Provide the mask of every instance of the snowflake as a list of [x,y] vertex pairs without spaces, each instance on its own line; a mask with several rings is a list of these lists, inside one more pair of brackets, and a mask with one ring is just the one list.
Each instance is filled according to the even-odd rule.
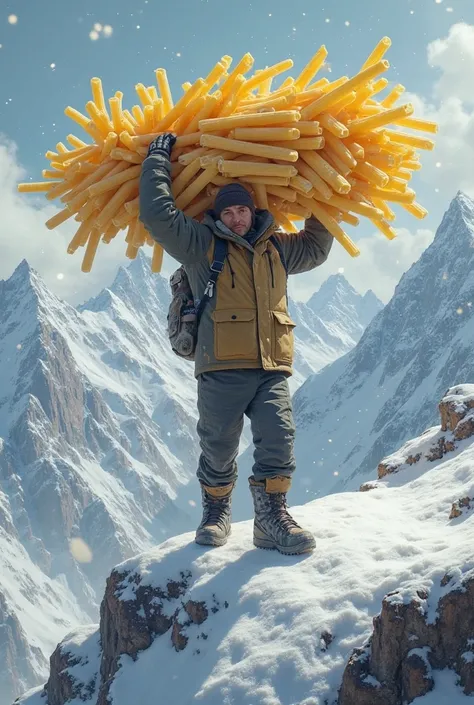
[[18,18],[16,15],[12,14],[8,16],[8,22],[13,25],[18,23]]

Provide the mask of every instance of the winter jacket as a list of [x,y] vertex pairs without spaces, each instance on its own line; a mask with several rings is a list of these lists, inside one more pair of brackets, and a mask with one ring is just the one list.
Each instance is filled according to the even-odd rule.
[[231,231],[210,211],[200,223],[186,216],[176,207],[171,190],[170,161],[161,155],[151,155],[144,160],[140,180],[140,219],[154,240],[160,244],[168,254],[184,265],[197,305],[202,296],[206,285],[213,256],[215,237],[228,240],[228,254],[224,268],[219,277],[214,295],[205,307],[199,327],[195,361],[195,375],[209,371],[241,368],[261,368],[291,374],[293,358],[293,329],[295,325],[288,314],[286,290],[287,286],[287,273],[278,252],[269,239],[272,234],[277,238],[285,258],[288,274],[307,272],[326,261],[334,239],[315,218],[308,219],[302,232],[298,234],[288,234],[278,230],[272,215],[267,210],[256,210],[255,225],[256,234],[254,245]]

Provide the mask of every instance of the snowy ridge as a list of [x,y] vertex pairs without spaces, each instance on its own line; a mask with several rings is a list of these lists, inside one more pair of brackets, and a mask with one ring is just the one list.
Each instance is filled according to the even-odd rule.
[[312,497],[346,488],[357,488],[381,457],[395,449],[406,440],[434,423],[436,404],[448,387],[462,380],[474,380],[474,360],[471,353],[474,343],[474,202],[459,192],[445,215],[433,242],[400,281],[391,300],[369,325],[354,349],[306,381],[293,397],[297,426],[296,455],[300,469],[299,501],[304,501]]
[[[416,701],[423,705],[462,705],[470,701],[462,691],[474,693],[474,641],[460,635],[455,650],[459,660],[449,667],[462,669],[461,685],[453,670],[438,671],[428,647],[423,642],[425,631],[438,626],[439,606],[446,600],[464,599],[468,584],[471,605],[463,620],[472,620],[474,604],[474,508],[451,520],[450,511],[459,497],[474,496],[474,434],[462,439],[469,415],[466,398],[474,408],[474,390],[467,386],[454,389],[452,394],[464,396],[464,406],[444,432],[441,426],[433,427],[399,451],[397,471],[368,492],[342,493],[324,497],[292,510],[296,518],[316,534],[318,545],[314,555],[296,558],[252,549],[252,522],[236,524],[229,542],[224,548],[206,550],[195,545],[191,533],[173,539],[116,567],[110,579],[102,612],[102,645],[125,644],[109,693],[110,705],[146,704],[154,700],[158,686],[168,701],[188,705],[198,700],[210,705],[283,705],[290,702],[302,705],[355,705],[360,701],[346,699],[340,682],[353,678],[352,651],[363,648],[355,660],[371,660],[365,647],[373,632],[373,616],[384,610],[413,609],[426,626],[417,635],[408,633],[406,659],[425,659],[433,692]],[[400,703],[376,694],[388,686],[373,675],[362,675],[359,685],[365,693],[363,703]],[[40,688],[21,699],[22,705],[42,705]],[[427,457],[442,435],[446,441],[443,457]],[[106,702],[98,683],[90,699],[91,705]],[[130,634],[129,618],[134,624],[135,636],[122,641],[119,633]],[[151,624],[161,625],[150,639]],[[393,468],[393,457],[380,463]],[[49,688],[58,685],[52,673]],[[95,670],[99,672],[99,660],[95,652]],[[412,456],[419,456],[415,463],[405,462]],[[374,690],[373,701],[367,694],[367,688]],[[102,653],[102,663],[113,663]],[[416,678],[409,688],[418,689]],[[118,636],[114,638],[112,615]]]

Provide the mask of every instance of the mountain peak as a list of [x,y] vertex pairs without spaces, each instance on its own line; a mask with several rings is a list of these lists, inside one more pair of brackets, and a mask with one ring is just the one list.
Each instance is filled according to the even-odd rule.
[[460,190],[452,200],[435,235],[435,241],[444,243],[446,241],[451,248],[454,244],[453,239],[453,235],[457,238],[466,237],[471,241],[474,237],[474,202],[468,195],[461,191]]

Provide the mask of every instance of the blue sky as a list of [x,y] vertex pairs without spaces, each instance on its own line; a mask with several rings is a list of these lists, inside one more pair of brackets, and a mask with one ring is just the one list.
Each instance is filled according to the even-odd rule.
[[[35,180],[41,178],[41,170],[48,165],[43,154],[71,131],[80,135],[80,130],[62,112],[68,104],[82,111],[90,96],[90,77],[100,76],[107,96],[118,90],[124,91],[124,105],[130,107],[138,102],[134,88],[135,83],[153,84],[155,68],[166,67],[174,94],[180,95],[182,82],[204,75],[224,53],[237,59],[248,50],[255,58],[255,67],[263,67],[289,57],[295,61],[294,76],[322,43],[328,47],[330,75],[334,78],[356,72],[378,40],[388,34],[394,42],[387,57],[392,65],[387,77],[393,82],[401,82],[418,97],[426,114],[442,110],[446,100],[468,101],[464,113],[470,120],[469,95],[453,96],[453,61],[459,63],[459,75],[470,68],[470,56],[464,66],[465,46],[470,44],[470,35],[450,39],[453,26],[474,26],[474,0],[397,0],[389,3],[381,0],[336,0],[332,2],[309,0],[276,1],[218,0],[138,0],[133,3],[122,0],[84,0],[77,2],[14,0],[0,6],[0,139],[9,145],[9,158],[15,160],[9,174],[22,167]],[[464,172],[456,177],[453,164],[446,184],[446,172],[438,166],[447,157],[438,150],[425,158],[425,173],[413,182],[420,201],[431,211],[428,219],[420,223],[399,213],[398,227],[433,231],[458,187],[469,189]],[[365,224],[349,233],[356,240],[369,237],[369,226]],[[309,282],[321,281],[322,274],[306,280],[300,293],[303,299],[311,292]],[[107,37],[99,28],[97,40],[89,36],[97,24],[110,27]],[[0,248],[12,236],[0,227]],[[383,242],[388,257],[395,256],[395,245]],[[428,46],[435,46],[433,67],[428,64]],[[36,206],[38,202],[29,197],[29,207],[23,200],[24,208]],[[0,189],[11,188],[10,182],[0,181]],[[67,296],[66,283],[61,283],[61,294]],[[3,264],[0,277],[10,275]],[[444,47],[435,43],[440,41],[448,42]],[[28,258],[28,246],[22,255]],[[12,157],[11,145],[17,146]],[[73,265],[79,270],[78,258]],[[64,246],[58,238],[58,249]]]

